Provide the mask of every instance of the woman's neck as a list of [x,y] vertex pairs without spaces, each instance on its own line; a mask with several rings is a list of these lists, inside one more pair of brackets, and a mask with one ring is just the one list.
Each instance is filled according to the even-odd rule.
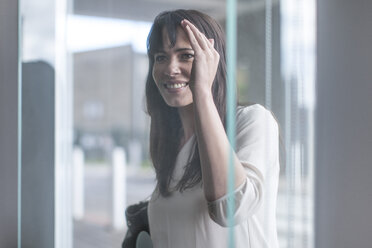
[[191,104],[184,107],[178,108],[178,110],[180,118],[184,132],[183,139],[181,143],[183,145],[194,133],[194,117],[193,104]]

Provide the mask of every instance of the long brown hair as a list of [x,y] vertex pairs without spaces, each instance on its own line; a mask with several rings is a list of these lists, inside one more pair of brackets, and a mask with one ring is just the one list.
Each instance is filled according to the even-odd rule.
[[[164,197],[170,195],[171,191],[169,187],[174,169],[177,155],[180,148],[180,142],[183,135],[182,123],[181,123],[177,108],[171,107],[167,105],[159,92],[152,75],[152,71],[154,63],[154,54],[163,48],[162,33],[164,27],[167,31],[172,46],[176,44],[177,28],[183,19],[187,19],[197,27],[208,39],[213,38],[215,42],[214,46],[220,56],[217,72],[212,87],[212,92],[214,101],[223,125],[225,126],[226,104],[226,67],[225,44],[224,32],[219,24],[212,18],[205,14],[195,10],[179,10],[161,12],[155,19],[148,37],[147,44],[147,52],[149,60],[149,69],[146,84],[146,97],[147,111],[151,118],[150,143],[150,154],[156,173],[157,182],[160,193]],[[178,184],[177,189],[181,191],[194,186],[200,182],[202,177],[201,172],[199,152],[196,143],[194,155],[186,166],[184,175]]]

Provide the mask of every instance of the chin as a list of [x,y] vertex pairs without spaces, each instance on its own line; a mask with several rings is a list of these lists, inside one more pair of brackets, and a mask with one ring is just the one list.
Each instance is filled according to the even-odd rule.
[[167,105],[171,107],[180,108],[188,106],[192,104],[192,101],[166,101]]

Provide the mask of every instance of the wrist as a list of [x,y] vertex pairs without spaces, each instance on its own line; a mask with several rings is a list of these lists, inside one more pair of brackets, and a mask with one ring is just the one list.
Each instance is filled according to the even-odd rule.
[[213,96],[211,90],[212,89],[200,89],[194,88],[194,90],[192,92],[193,97],[193,101],[196,102],[201,100],[212,99],[213,101]]
[[194,95],[193,100],[194,106],[197,112],[201,111],[203,112],[207,109],[211,107],[215,107],[213,96],[211,92],[198,92],[198,93]]

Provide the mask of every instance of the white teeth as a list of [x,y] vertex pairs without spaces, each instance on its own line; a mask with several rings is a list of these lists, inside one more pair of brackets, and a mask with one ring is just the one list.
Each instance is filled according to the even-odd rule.
[[186,83],[179,83],[175,84],[166,84],[166,87],[172,89],[176,89],[181,88],[186,86]]

